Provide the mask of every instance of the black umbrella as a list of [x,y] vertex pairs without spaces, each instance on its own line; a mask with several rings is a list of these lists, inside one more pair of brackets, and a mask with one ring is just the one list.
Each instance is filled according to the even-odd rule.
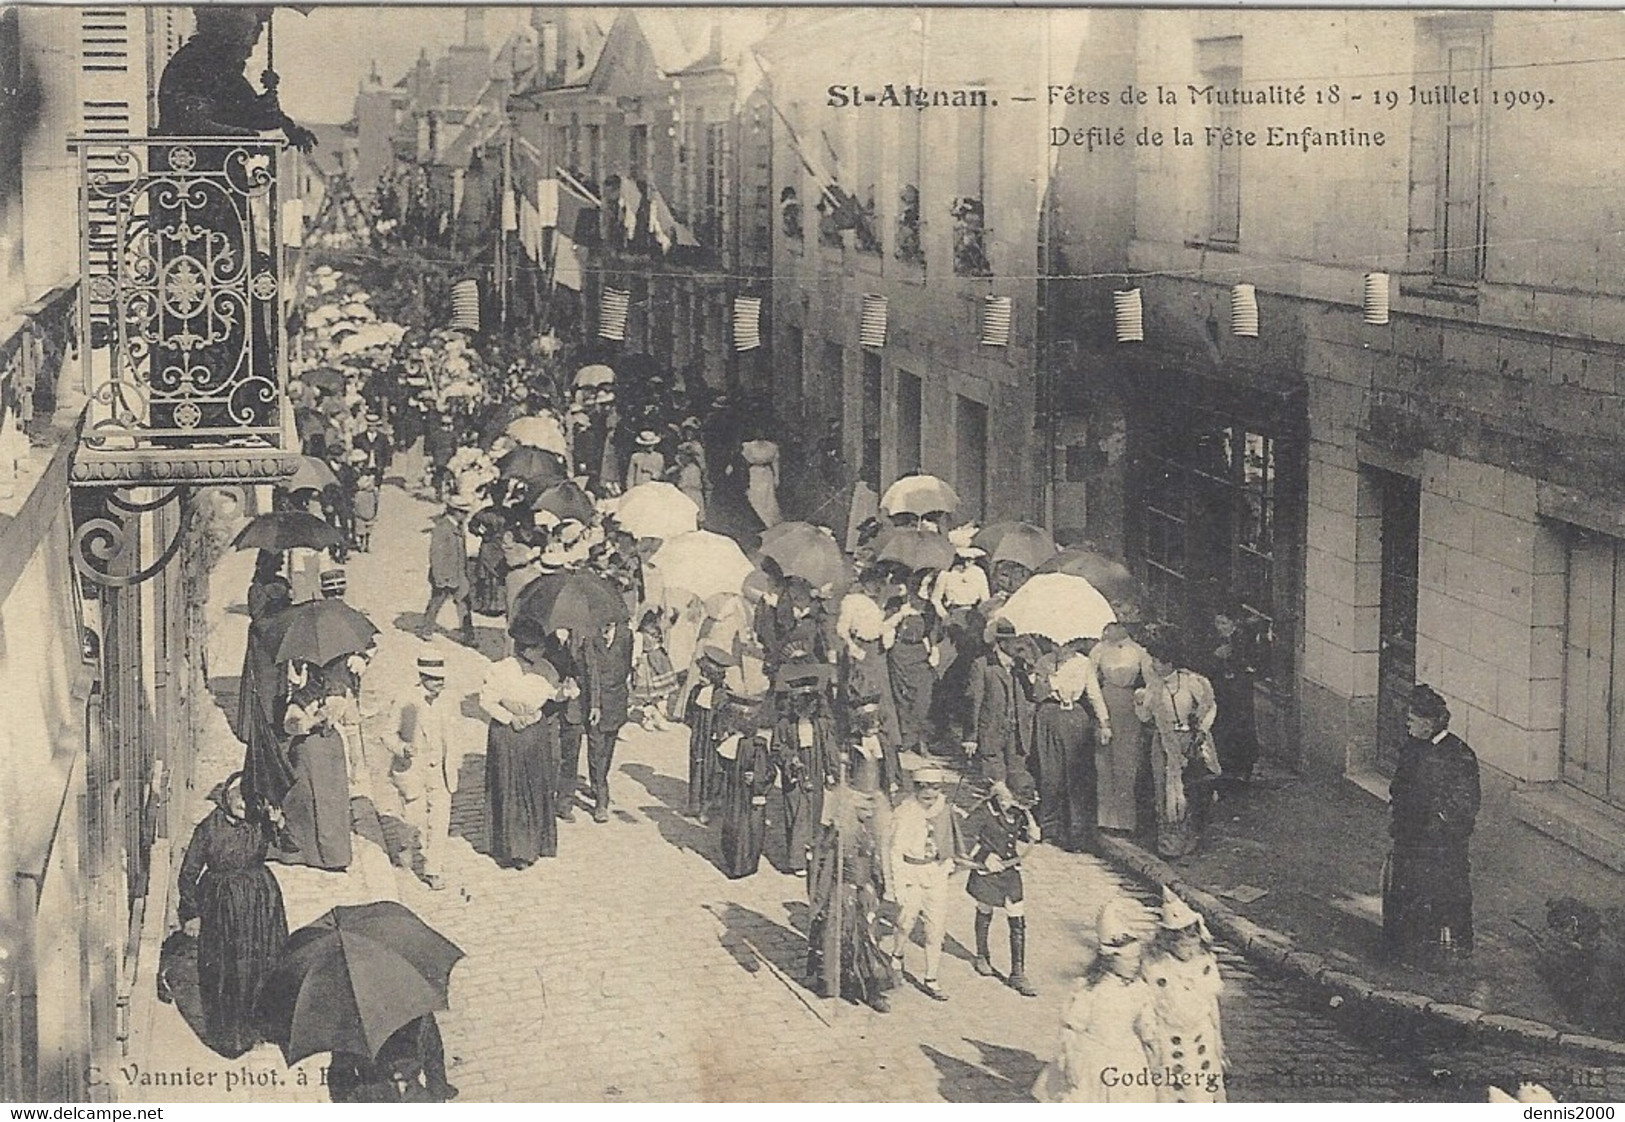
[[550,512],[561,520],[574,520],[585,524],[591,522],[596,512],[596,508],[591,497],[572,481],[564,481],[550,487],[539,495],[531,505],[533,510]]
[[305,371],[298,375],[299,379],[307,385],[333,393],[342,393],[345,388],[345,376],[341,371],[330,368],[319,368]]
[[367,617],[341,600],[323,599],[291,606],[276,615],[268,630],[268,638],[274,645],[276,662],[302,661],[324,666],[340,658],[367,650],[378,630]]
[[380,901],[358,906],[337,907],[292,934],[277,965],[267,977],[259,1007],[271,1039],[280,1046],[289,1065],[316,1053],[342,1051],[374,1058],[393,1032],[422,1015],[447,1008],[450,972],[465,953],[397,901]]
[[564,461],[558,455],[528,446],[520,446],[505,454],[496,464],[503,477],[524,480],[539,492],[564,481],[568,476]]
[[578,634],[601,628],[613,623],[628,622],[629,616],[624,598],[605,579],[592,572],[571,571],[540,575],[530,582],[519,595],[510,614],[509,632],[517,638],[536,639],[562,630]]
[[233,543],[236,550],[258,549],[281,553],[293,548],[325,549],[342,544],[343,536],[339,530],[316,516],[303,511],[279,511],[258,516],[241,531]]

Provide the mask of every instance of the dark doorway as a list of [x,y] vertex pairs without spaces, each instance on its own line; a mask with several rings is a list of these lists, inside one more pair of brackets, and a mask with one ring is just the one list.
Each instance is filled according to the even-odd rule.
[[956,487],[961,501],[959,515],[981,521],[985,517],[986,497],[988,414],[987,405],[959,395],[956,408]]
[[1393,472],[1367,468],[1378,487],[1380,505],[1381,563],[1378,688],[1378,761],[1384,772],[1392,772],[1406,734],[1405,721],[1409,694],[1415,683],[1419,569],[1420,517],[1420,481]]
[[865,350],[863,354],[862,391],[862,459],[860,476],[869,486],[878,490],[880,486],[881,468],[882,364],[880,354]]
[[895,475],[899,477],[919,470],[921,466],[922,426],[923,415],[921,378],[907,371],[898,370],[896,374],[896,439],[894,449],[896,458]]

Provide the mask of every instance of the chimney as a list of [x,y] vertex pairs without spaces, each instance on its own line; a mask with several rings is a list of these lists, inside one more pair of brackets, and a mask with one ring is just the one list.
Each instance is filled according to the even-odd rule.
[[486,47],[484,33],[484,9],[479,7],[470,7],[465,12],[465,35],[464,46],[474,48],[482,48]]

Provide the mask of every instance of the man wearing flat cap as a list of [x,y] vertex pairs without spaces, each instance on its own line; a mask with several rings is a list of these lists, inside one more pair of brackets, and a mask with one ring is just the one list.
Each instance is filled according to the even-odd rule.
[[1429,686],[1417,685],[1410,696],[1406,723],[1407,735],[1390,788],[1392,850],[1383,877],[1383,950],[1391,958],[1415,953],[1465,957],[1472,953],[1474,939],[1468,846],[1480,806],[1480,782],[1476,756],[1466,743],[1448,731],[1451,714],[1443,697]]

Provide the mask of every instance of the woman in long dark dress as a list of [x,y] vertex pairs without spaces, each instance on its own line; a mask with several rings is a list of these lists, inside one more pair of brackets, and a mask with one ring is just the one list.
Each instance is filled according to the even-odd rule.
[[245,790],[249,802],[280,806],[293,781],[293,768],[283,742],[282,731],[286,710],[286,676],[275,658],[276,651],[272,620],[291,604],[291,586],[282,576],[270,575],[262,583],[257,577],[249,592],[250,621],[240,682],[236,731],[246,748],[243,769]]
[[709,645],[702,651],[697,664],[700,679],[691,690],[684,709],[684,721],[690,730],[688,784],[686,815],[706,821],[717,788],[717,759],[716,746],[719,730],[719,714],[723,713],[728,694],[724,684],[727,667],[738,663],[731,653]]
[[249,815],[240,773],[235,773],[210,795],[216,806],[195,829],[183,860],[179,881],[179,916],[187,931],[198,938],[198,979],[209,1044],[223,1055],[236,1058],[261,1040],[254,1015],[262,983],[282,951],[289,932],[279,885],[265,863],[275,830],[263,814]]
[[[1091,847],[1098,829],[1097,727],[1107,731],[1111,727],[1100,693],[1093,663],[1086,655],[1074,654],[1064,658],[1049,676],[1049,695],[1038,704],[1034,720],[1033,746],[1028,765],[1035,769],[1039,789],[1038,822],[1043,836],[1073,851]],[[1081,702],[1087,696],[1089,708]]]
[[771,727],[763,725],[754,711],[740,711],[732,714],[731,721],[737,727],[717,745],[722,771],[722,803],[721,852],[724,871],[731,879],[751,876],[758,871],[767,833],[766,812],[769,792],[773,789],[777,774],[770,747]]
[[293,739],[289,749],[293,780],[282,804],[288,835],[296,849],[280,849],[275,855],[279,861],[335,871],[347,869],[352,857],[350,795],[345,743],[334,722],[328,686],[313,669],[312,680],[289,705],[285,725]]
[[487,830],[490,855],[500,864],[512,868],[528,867],[541,857],[556,857],[558,836],[554,808],[554,788],[559,766],[559,729],[555,703],[562,698],[559,676],[539,645],[516,639],[517,654],[492,665],[480,694],[480,706],[489,719],[486,761]]
[[887,664],[891,695],[897,718],[902,750],[924,753],[930,739],[933,698],[937,677],[938,656],[934,647],[935,619],[930,604],[912,595],[896,626],[887,636]]

